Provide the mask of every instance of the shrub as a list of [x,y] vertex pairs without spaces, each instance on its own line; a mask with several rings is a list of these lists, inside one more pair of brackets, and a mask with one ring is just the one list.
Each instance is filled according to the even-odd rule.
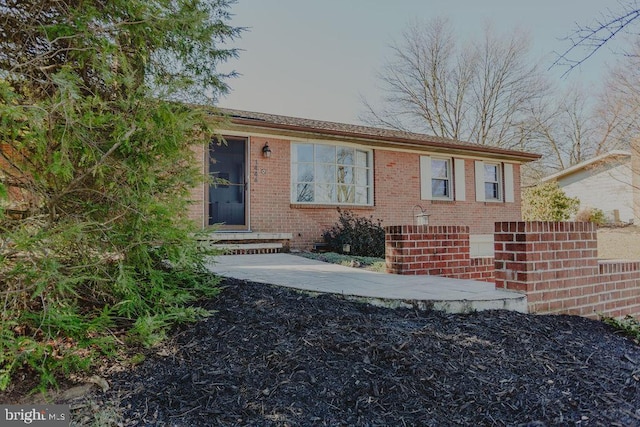
[[586,208],[577,213],[576,217],[576,221],[583,222],[589,222],[593,223],[597,225],[604,225],[606,222],[606,218],[604,213],[601,209],[593,208]]
[[344,245],[350,245],[349,255],[376,257],[380,258],[384,257],[385,249],[385,235],[380,218],[374,221],[372,216],[368,217],[358,217],[348,210],[342,210],[338,207],[339,217],[338,222],[330,229],[323,233],[323,240],[328,244],[332,251],[339,253],[343,253]]
[[522,207],[522,216],[525,221],[565,221],[578,211],[579,201],[577,198],[568,197],[556,182],[549,182],[530,188],[526,189],[523,194]]

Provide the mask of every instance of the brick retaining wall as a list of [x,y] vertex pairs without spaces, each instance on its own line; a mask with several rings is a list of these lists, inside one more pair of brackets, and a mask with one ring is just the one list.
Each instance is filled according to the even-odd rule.
[[469,227],[463,226],[428,226],[404,225],[385,227],[385,239],[386,265],[388,273],[408,275],[434,275],[462,279],[472,279],[493,282],[494,261],[492,257],[470,258]]
[[526,293],[530,312],[543,313],[571,314],[594,318],[603,315],[614,317],[622,317],[626,315],[640,316],[640,262],[597,260],[597,227],[590,223],[568,222],[502,222],[495,225],[495,279],[497,287]]
[[596,318],[602,315],[619,318],[627,315],[640,316],[640,261],[597,260],[597,227],[590,223],[568,222],[500,222],[495,224],[495,257],[470,258],[469,228],[462,226],[418,226],[410,225],[385,227],[386,260],[388,273],[412,275],[434,275],[462,279],[471,279],[494,282],[497,288],[521,292],[527,295],[529,312],[579,315],[585,317]]

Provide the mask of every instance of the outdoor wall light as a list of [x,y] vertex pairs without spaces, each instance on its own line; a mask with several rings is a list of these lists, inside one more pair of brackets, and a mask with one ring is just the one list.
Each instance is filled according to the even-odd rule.
[[262,149],[262,151],[263,157],[268,158],[270,158],[272,153],[272,152],[268,144],[268,142],[266,142]]
[[[430,214],[427,214],[423,208],[419,205],[415,205],[412,210],[416,221],[416,225],[420,226],[424,226],[428,225],[429,221],[429,218]],[[418,208],[420,213],[416,214],[415,213],[415,209]]]

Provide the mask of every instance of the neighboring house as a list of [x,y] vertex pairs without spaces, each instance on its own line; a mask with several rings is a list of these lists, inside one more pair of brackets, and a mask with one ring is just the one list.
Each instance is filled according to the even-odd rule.
[[201,161],[203,173],[226,180],[223,184],[202,186],[194,190],[190,217],[204,228],[217,224],[215,237],[221,240],[272,241],[286,240],[292,249],[309,249],[322,240],[322,232],[335,224],[338,217],[337,207],[352,210],[355,214],[382,220],[384,225],[415,224],[422,208],[428,216],[430,225],[468,225],[475,241],[482,242],[493,233],[495,221],[516,221],[521,219],[520,165],[540,158],[540,155],[467,143],[432,136],[377,128],[226,109],[220,109],[230,119],[219,129],[227,143],[212,142],[208,151],[203,149],[196,154]]
[[609,222],[633,222],[634,215],[633,208],[633,192],[631,166],[631,152],[616,150],[583,162],[544,178],[542,182],[556,181],[567,196],[579,198],[580,202],[580,210],[591,208],[601,209]]

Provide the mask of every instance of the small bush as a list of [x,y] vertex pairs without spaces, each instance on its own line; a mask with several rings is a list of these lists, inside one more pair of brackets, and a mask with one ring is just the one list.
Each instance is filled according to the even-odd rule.
[[374,221],[372,217],[358,217],[348,210],[342,210],[338,208],[339,216],[338,223],[331,228],[323,233],[323,240],[328,244],[332,251],[343,254],[344,245],[349,245],[349,250],[348,254],[358,256],[374,257],[383,258],[385,253],[385,235],[380,218]]
[[579,201],[577,198],[568,197],[556,182],[549,182],[527,189],[523,192],[522,207],[522,216],[525,221],[565,221],[578,211]]
[[628,315],[623,319],[618,319],[610,317],[601,316],[601,320],[605,323],[611,326],[621,333],[632,338],[638,342],[640,339],[640,322],[632,316]]
[[593,208],[586,208],[577,213],[576,217],[576,221],[581,222],[589,222],[593,223],[597,225],[604,225],[606,222],[606,218],[604,213],[601,209]]

